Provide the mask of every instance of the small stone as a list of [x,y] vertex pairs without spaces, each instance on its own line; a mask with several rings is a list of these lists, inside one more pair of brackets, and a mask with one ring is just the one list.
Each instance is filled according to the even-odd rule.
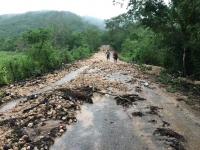
[[27,126],[27,127],[32,128],[33,127],[33,123],[29,123]]
[[12,137],[11,131],[7,131],[5,134],[5,137],[8,138]]
[[9,144],[7,144],[3,146],[3,150],[10,149],[11,147],[11,145]]
[[76,110],[80,110],[80,106],[77,105],[76,108]]
[[27,141],[29,137],[27,136],[29,135],[23,135],[22,138],[23,140]]
[[21,150],[27,150],[26,147],[22,147]]
[[46,114],[51,115],[53,114],[53,111],[50,111]]
[[68,118],[64,116],[63,118],[62,116],[62,120],[66,120]]
[[70,124],[74,121],[72,119],[69,119],[68,124]]
[[72,120],[75,122],[77,122],[77,119],[75,118]]
[[29,146],[28,145],[26,149],[29,150],[32,148]]
[[14,147],[18,147],[18,143],[16,141],[13,145]]
[[64,130],[62,129],[61,128],[59,132],[61,133],[64,133]]
[[70,106],[74,104],[72,101],[69,101],[68,105],[69,103],[69,107]]
[[63,111],[66,112],[68,111],[68,109],[64,108],[63,107]]
[[7,143],[11,144],[12,143],[12,139],[7,139]]
[[52,111],[53,115],[56,114],[56,111],[54,110]]
[[24,140],[20,138],[18,144],[20,145],[22,145],[26,142]]
[[57,109],[59,109],[63,106],[59,105],[58,104]]
[[56,134],[59,136],[63,135],[59,132],[59,133]]
[[34,147],[34,150],[40,150],[36,147]]
[[19,150],[19,148],[17,147],[13,147],[13,150]]

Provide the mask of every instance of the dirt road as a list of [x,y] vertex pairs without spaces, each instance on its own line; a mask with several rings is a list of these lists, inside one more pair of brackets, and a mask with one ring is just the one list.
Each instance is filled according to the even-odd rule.
[[[183,103],[176,101],[177,96],[166,93],[163,89],[159,89],[159,84],[151,82],[151,78],[138,70],[137,65],[126,63],[122,61],[118,61],[117,64],[113,63],[112,57],[108,62],[104,52],[98,52],[88,59],[82,60],[77,62],[68,68],[67,66],[63,71],[42,78],[47,80],[42,84],[29,84],[30,81],[26,83],[27,86],[20,87],[19,85],[11,87],[14,88],[18,88],[18,94],[27,94],[36,90],[39,86],[44,87],[56,81],[66,74],[82,67],[86,67],[75,78],[68,81],[62,81],[63,84],[54,86],[54,89],[63,88],[70,88],[75,89],[87,86],[97,88],[99,92],[93,93],[93,100],[94,104],[86,104],[80,105],[81,109],[80,111],[76,111],[77,122],[66,126],[68,131],[56,138],[55,143],[49,148],[53,150],[56,149],[90,150],[97,149],[116,149],[120,150],[125,149],[143,150],[147,149],[154,150],[166,150],[177,149],[198,150],[200,147],[200,118],[189,110],[190,109]],[[23,108],[18,104],[17,106],[9,110],[5,110],[1,115],[1,121],[13,116],[20,115],[25,106]],[[116,97],[121,97],[124,95],[133,96],[133,95],[137,97],[130,106],[127,100],[125,103],[116,103]],[[54,90],[48,88],[37,96],[42,97],[50,93]],[[1,129],[0,133],[1,137],[4,141],[8,140]],[[7,86],[4,90],[9,90]],[[5,145],[6,141],[1,144]]]

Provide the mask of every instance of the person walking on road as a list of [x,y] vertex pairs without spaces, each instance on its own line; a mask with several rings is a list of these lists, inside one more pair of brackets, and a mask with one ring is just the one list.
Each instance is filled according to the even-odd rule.
[[115,63],[117,63],[118,55],[116,51],[114,51],[113,54],[113,58]]
[[110,58],[110,53],[107,49],[106,56],[107,60],[111,59]]

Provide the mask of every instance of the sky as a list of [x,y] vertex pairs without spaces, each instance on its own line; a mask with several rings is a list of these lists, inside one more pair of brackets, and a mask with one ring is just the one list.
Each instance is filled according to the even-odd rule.
[[89,16],[98,18],[103,19],[108,19],[112,17],[118,16],[118,15],[127,12],[126,7],[121,8],[119,5],[115,6],[113,4],[112,0],[0,0],[1,4],[0,5],[0,15],[5,14],[13,14],[24,13],[29,11],[48,10],[69,11],[81,16]]

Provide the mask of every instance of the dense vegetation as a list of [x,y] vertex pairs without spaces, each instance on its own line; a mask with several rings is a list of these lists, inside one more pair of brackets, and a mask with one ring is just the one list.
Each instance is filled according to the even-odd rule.
[[101,28],[102,26],[103,21],[99,19],[87,17],[81,17],[73,13],[65,11],[38,11],[34,12],[29,12],[22,14],[15,14],[1,15],[0,18],[0,37],[10,37],[16,35],[22,34],[24,32],[28,29],[35,29],[40,27],[43,28],[43,27],[52,29],[56,26],[63,25],[69,29],[69,30],[76,31],[82,31],[88,29],[93,25],[95,25]]
[[0,27],[1,31],[0,34],[0,84],[6,84],[10,82],[21,80],[26,78],[39,75],[46,72],[60,68],[62,63],[67,63],[79,59],[90,56],[94,51],[98,49],[100,41],[101,31],[97,26],[93,25],[87,20],[83,19],[75,14],[68,12],[46,11],[48,12],[29,12],[24,14],[18,15],[6,15],[0,16]]
[[[200,79],[200,10],[200,0],[171,0],[171,3],[169,5],[165,4],[163,0],[130,0],[128,4],[128,12],[111,19],[106,20],[106,28],[109,30],[103,35],[103,40],[112,45],[116,49],[120,52],[120,57],[125,60],[130,61],[155,65],[159,65],[165,67],[173,73],[184,76],[188,76]],[[123,0],[115,0],[115,3],[123,4]]]

